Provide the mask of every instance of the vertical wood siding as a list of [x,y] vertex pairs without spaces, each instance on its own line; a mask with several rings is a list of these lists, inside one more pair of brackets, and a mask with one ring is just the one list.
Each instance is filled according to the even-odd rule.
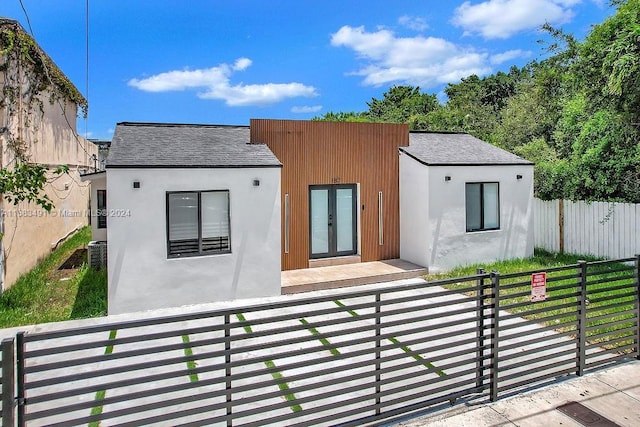
[[[283,164],[282,175],[282,207],[285,195],[289,194],[290,219],[289,238],[289,253],[282,253],[282,269],[288,270],[308,267],[309,253],[309,186],[325,184],[358,184],[360,221],[358,230],[361,246],[360,253],[362,262],[398,258],[399,254],[399,164],[398,147],[408,145],[409,134],[407,125],[396,124],[360,123],[252,119],[250,125],[251,143],[265,143]],[[378,195],[381,190],[384,195],[384,244],[379,246],[378,223]],[[285,248],[284,233],[285,217],[283,212],[282,248]]]
[[[608,258],[617,258],[630,257],[640,253],[640,204],[636,204],[605,202],[586,202],[582,201],[574,202],[565,199],[563,203],[564,237],[564,251],[569,253],[586,254]],[[552,251],[558,251],[560,246],[559,200],[545,201],[535,199],[534,219],[535,223],[535,246]]]

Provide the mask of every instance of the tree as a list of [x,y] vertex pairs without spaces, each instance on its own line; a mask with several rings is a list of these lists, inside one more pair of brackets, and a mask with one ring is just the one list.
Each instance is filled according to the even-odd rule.
[[366,114],[370,121],[375,122],[408,123],[417,121],[417,117],[423,116],[438,108],[439,104],[436,95],[420,93],[420,87],[406,86],[394,86],[384,93],[381,100],[374,98],[367,104],[369,109]]
[[370,121],[366,114],[362,112],[338,112],[336,113],[332,112],[328,112],[323,115],[312,118],[313,121],[323,121],[346,122],[366,122]]
[[611,107],[630,116],[631,121],[637,122],[640,117],[640,0],[616,1],[619,6],[616,14],[605,20],[602,24],[595,26],[581,47],[580,52],[581,60],[578,68],[587,96],[591,101],[596,109]]

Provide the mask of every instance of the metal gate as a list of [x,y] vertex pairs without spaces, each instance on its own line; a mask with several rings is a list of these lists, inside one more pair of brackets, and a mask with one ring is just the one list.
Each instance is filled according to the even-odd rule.
[[[566,374],[582,375],[585,370],[638,354],[638,268],[640,257],[606,262],[582,263],[546,270],[546,300],[531,303],[531,272],[504,275],[479,271],[477,275],[429,283],[409,281],[393,286],[364,286],[355,291],[333,293],[313,298],[286,298],[275,303],[45,332],[17,334],[13,363],[13,340],[3,341],[2,368],[3,425],[12,425],[15,405],[18,425],[116,425],[149,424],[193,425],[362,425],[474,396],[494,399]],[[17,393],[13,392],[14,371]]]

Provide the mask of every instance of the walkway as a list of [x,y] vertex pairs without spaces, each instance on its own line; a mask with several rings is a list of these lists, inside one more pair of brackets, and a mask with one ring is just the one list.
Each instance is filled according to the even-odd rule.
[[[565,427],[598,426],[640,426],[640,361],[634,360],[627,363],[615,365],[607,369],[561,382],[539,389],[500,400],[494,403],[476,402],[459,405],[435,415],[396,424],[397,427],[406,427],[471,426],[475,427],[490,426],[561,426]],[[589,409],[596,412],[596,416],[581,416],[582,422],[578,422],[556,408],[569,402],[578,402]],[[603,423],[607,419],[615,424]],[[598,420],[597,415],[605,418]]]

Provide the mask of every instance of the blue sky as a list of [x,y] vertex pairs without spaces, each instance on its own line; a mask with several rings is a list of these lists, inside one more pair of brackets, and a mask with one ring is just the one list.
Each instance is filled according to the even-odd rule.
[[[364,111],[372,97],[378,98],[394,84],[418,85],[427,93],[441,93],[446,84],[472,74],[485,75],[541,58],[544,54],[539,27],[546,21],[582,39],[592,27],[613,13],[607,0],[565,0],[379,1],[305,1],[191,0],[187,1],[89,0],[88,119],[78,119],[78,131],[93,138],[110,139],[116,123],[126,121],[231,124],[247,125],[250,118],[307,119],[331,111]],[[87,95],[86,0],[23,0],[37,41],[83,94]],[[27,22],[19,0],[2,0],[0,16],[16,19],[28,30]]]

